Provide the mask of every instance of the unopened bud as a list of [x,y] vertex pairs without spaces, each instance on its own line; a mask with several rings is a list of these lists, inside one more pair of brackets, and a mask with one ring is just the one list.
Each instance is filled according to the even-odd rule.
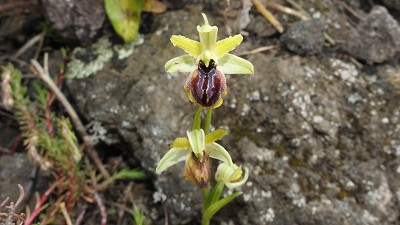
[[206,188],[208,187],[211,176],[211,174],[209,162],[209,155],[205,150],[203,156],[202,161],[200,161],[193,153],[187,158],[186,163],[186,165],[184,175],[185,179],[192,181],[194,184],[200,188]]

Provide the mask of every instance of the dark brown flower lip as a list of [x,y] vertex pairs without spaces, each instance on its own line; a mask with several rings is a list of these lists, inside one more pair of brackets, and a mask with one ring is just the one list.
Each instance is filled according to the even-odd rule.
[[221,97],[224,92],[226,88],[226,82],[225,75],[219,70],[218,70],[214,60],[211,60],[208,67],[200,60],[197,69],[193,71],[188,80],[186,86],[195,101],[200,105],[204,107],[211,107],[215,105]]

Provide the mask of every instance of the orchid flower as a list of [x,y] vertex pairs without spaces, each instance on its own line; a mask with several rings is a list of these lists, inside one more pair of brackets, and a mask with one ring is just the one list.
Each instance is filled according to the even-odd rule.
[[190,100],[202,107],[209,108],[216,108],[222,104],[222,96],[226,95],[226,83],[225,74],[253,74],[254,70],[253,66],[249,61],[229,53],[237,47],[242,42],[243,38],[241,34],[235,35],[219,41],[217,41],[218,28],[215,26],[210,26],[206,15],[202,14],[204,21],[204,25],[196,27],[199,33],[200,42],[190,39],[180,35],[172,35],[171,40],[172,44],[184,50],[187,54],[169,60],[165,65],[165,70],[170,73],[179,72],[185,72],[190,73],[185,86],[185,91],[188,95]]
[[226,164],[233,166],[233,163],[230,155],[223,147],[215,142],[227,134],[227,131],[220,129],[217,130],[205,135],[202,129],[187,131],[187,138],[178,138],[174,140],[171,145],[171,148],[160,161],[156,169],[156,173],[160,174],[170,167],[178,163],[186,160],[185,171],[185,178],[190,180],[198,186],[203,188],[208,186],[210,174],[209,171],[208,157],[220,160]]

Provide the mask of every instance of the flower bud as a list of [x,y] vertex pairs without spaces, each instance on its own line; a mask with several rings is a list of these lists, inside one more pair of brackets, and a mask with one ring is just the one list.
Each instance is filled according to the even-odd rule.
[[191,153],[186,160],[186,165],[184,175],[185,179],[192,181],[194,184],[200,188],[206,188],[208,187],[211,176],[211,174],[209,162],[209,155],[205,150],[203,156],[202,161],[201,161],[196,157],[194,153]]
[[237,164],[229,165],[225,163],[221,163],[218,167],[216,172],[215,175],[215,179],[218,181],[223,181],[228,188],[230,189],[241,186],[242,185],[247,181],[248,177],[248,173],[249,173],[247,169],[245,169],[245,173],[243,177],[243,171],[241,167],[236,165]]

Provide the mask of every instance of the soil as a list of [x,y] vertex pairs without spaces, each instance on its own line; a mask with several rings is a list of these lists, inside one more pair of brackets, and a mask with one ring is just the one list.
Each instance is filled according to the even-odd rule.
[[[17,59],[13,55],[30,39],[44,29],[42,24],[51,27],[40,50],[40,58],[44,52],[49,52],[53,72],[61,62],[59,47],[69,47],[71,56],[63,86],[63,91],[86,124],[90,124],[91,136],[97,143],[96,148],[107,168],[113,171],[123,168],[139,168],[147,173],[144,181],[121,181],[102,193],[104,201],[132,205],[127,196],[134,196],[135,205],[143,209],[147,224],[200,224],[201,193],[194,185],[183,178],[183,164],[175,166],[159,176],[155,174],[155,168],[174,138],[185,136],[187,130],[191,129],[195,106],[189,102],[182,88],[188,74],[166,74],[163,67],[166,61],[184,53],[171,44],[169,38],[176,33],[197,40],[196,26],[202,24],[201,12],[207,13],[210,24],[219,26],[219,39],[241,32],[245,41],[234,51],[254,64],[255,75],[227,75],[228,93],[221,107],[214,111],[212,126],[229,130],[230,134],[221,141],[236,161],[251,170],[249,181],[240,189],[244,194],[216,215],[212,224],[275,224],[362,225],[369,224],[400,225],[400,44],[399,5],[397,1],[331,0],[295,1],[313,19],[305,21],[281,12],[270,10],[284,26],[285,31],[280,35],[251,4],[249,0],[230,0],[231,7],[227,9],[224,1],[163,1],[169,8],[162,14],[144,13],[141,27],[142,37],[136,42],[126,46],[115,34],[107,19],[93,15],[102,14],[101,1],[92,0],[96,10],[89,16],[87,12],[89,6],[73,0],[70,5],[46,1],[39,2],[26,0],[24,4],[15,6],[9,11],[1,11],[1,7],[14,1],[0,1],[0,65],[11,62],[20,68],[27,77],[31,78],[28,66],[38,47],[32,47]],[[16,196],[17,183],[27,186],[30,192],[41,191],[51,180],[47,173],[32,174],[36,167],[27,158],[16,122],[11,111],[0,105],[0,200],[7,196]],[[106,204],[110,212],[109,224],[133,224],[132,217],[114,205]],[[91,207],[83,224],[99,224],[99,214],[96,207]],[[269,50],[258,52],[254,50],[270,45]],[[289,1],[275,1],[290,7]],[[68,9],[77,13],[67,16]],[[53,7],[67,7],[62,10]]]

